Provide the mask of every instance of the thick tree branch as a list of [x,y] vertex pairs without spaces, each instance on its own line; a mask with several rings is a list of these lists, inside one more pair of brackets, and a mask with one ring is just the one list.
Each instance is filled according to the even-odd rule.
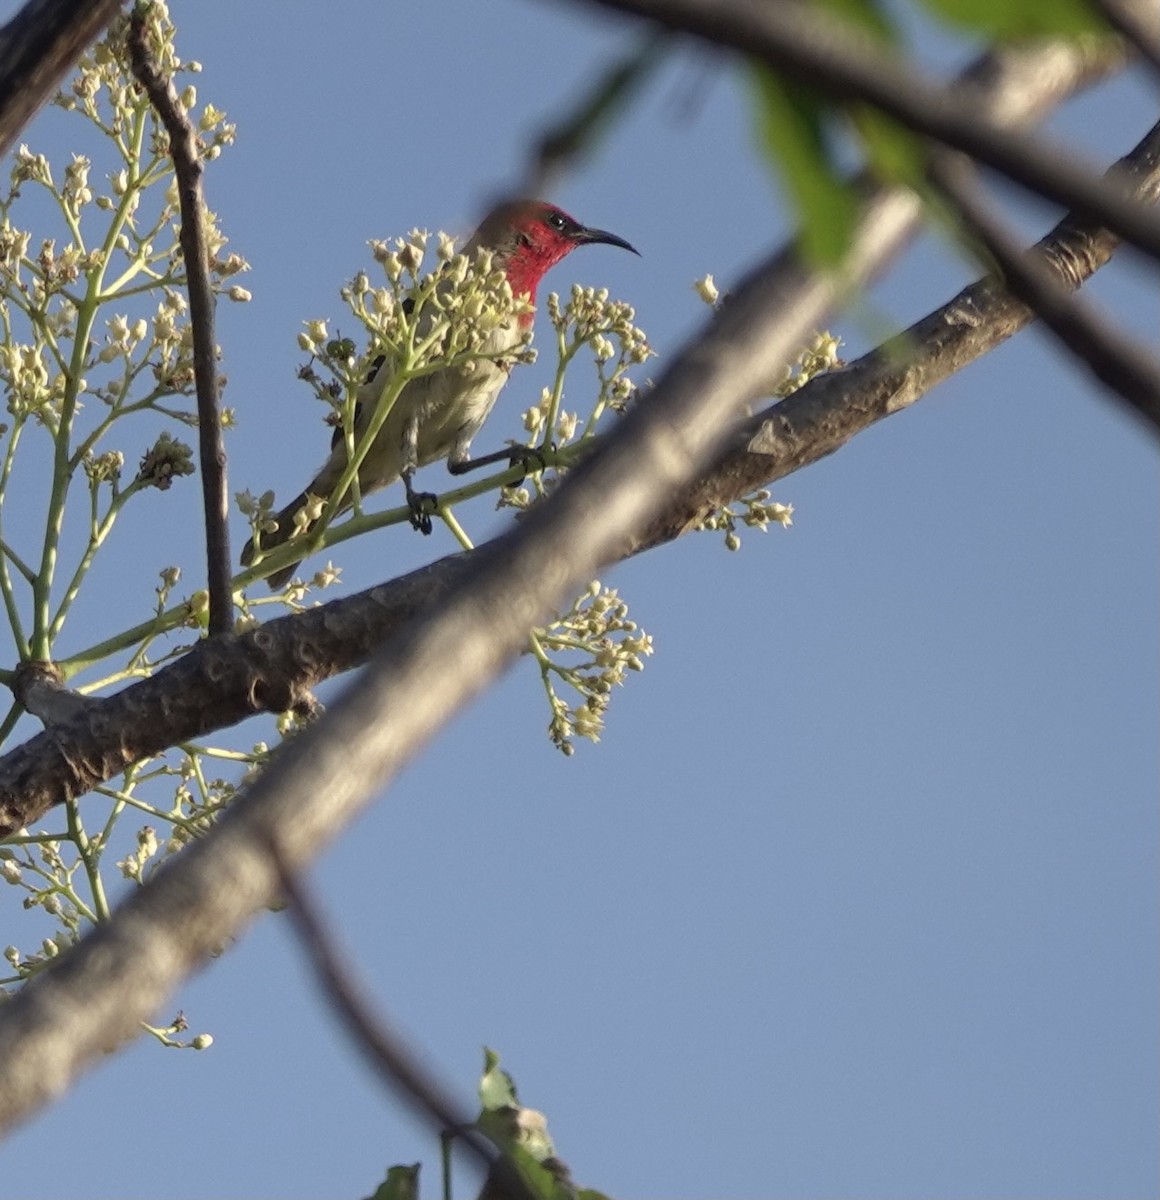
[[[1033,192],[1107,228],[1152,257],[1160,259],[1160,217],[1132,201],[1111,182],[1079,164],[1075,151],[1002,126],[973,108],[955,86],[937,86],[924,79],[906,61],[884,49],[871,35],[830,16],[824,6],[798,3],[771,3],[766,0],[593,0],[602,6],[648,18],[664,27],[691,33],[712,43],[731,47],[838,99],[867,102],[914,131],[967,154]],[[1157,7],[1140,3],[1138,11],[1156,24]]]
[[196,134],[171,79],[163,78],[148,45],[149,26],[147,12],[138,4],[130,17],[128,44],[134,75],[138,78],[167,131],[175,171],[181,216],[180,242],[185,265],[193,342],[193,360],[197,399],[199,448],[206,536],[210,634],[228,633],[234,624],[231,558],[228,527],[228,491],[218,383],[214,318],[215,302],[209,274],[209,255],[205,234],[206,211],[202,184],[203,168]]
[[[740,288],[707,333],[682,354],[646,401],[516,529],[468,558],[445,560],[411,577],[411,606],[421,603],[425,614],[400,633],[323,720],[287,745],[252,789],[235,803],[208,837],[191,846],[120,907],[114,917],[33,980],[0,1010],[0,1128],[9,1127],[65,1088],[83,1066],[134,1033],[137,1020],[161,1004],[174,986],[279,892],[279,862],[294,870],[322,851],[379,786],[442,724],[453,707],[473,695],[520,650],[529,625],[567,590],[631,546],[643,545],[642,524],[655,531],[664,498],[721,437],[721,415],[755,393],[823,317],[823,292],[788,259],[765,266]],[[341,602],[365,621],[380,608],[380,629],[399,623],[389,607],[408,583],[402,581]],[[204,681],[216,687],[230,668],[229,638],[214,638],[189,657],[202,656]],[[104,752],[113,753],[131,727],[113,724],[117,696],[93,708],[107,711]],[[744,437],[782,434],[785,404]],[[335,618],[335,605],[288,621],[312,620],[321,635]],[[739,450],[768,474],[784,474],[781,462]],[[315,660],[315,647],[298,645],[305,672],[330,669]],[[683,525],[685,508],[677,504],[665,517],[675,534]],[[916,376],[898,403],[911,403],[923,389]],[[867,256],[866,270],[890,252],[885,243]],[[159,706],[181,703],[181,688],[174,686]],[[801,392],[786,402],[805,416]],[[264,649],[274,654],[286,651],[275,636]],[[58,755],[58,729],[44,745]],[[443,588],[442,599],[433,604],[430,588]]]
[[[369,591],[265,624],[255,631],[209,639],[156,675],[91,706],[69,722],[45,731],[0,759],[0,832],[11,832],[40,818],[51,806],[80,795],[139,760],[264,711],[280,711],[305,703],[310,689],[328,677],[363,663],[395,630],[461,584],[472,556],[453,556]],[[711,511],[832,452],[862,429],[918,399],[931,386],[989,350],[1033,319],[1029,311],[985,280],[910,330],[910,344],[919,356],[903,365],[894,346],[874,353],[836,375],[821,378],[749,422],[711,473],[678,493],[631,546],[636,551],[672,539],[697,526]],[[849,258],[855,272],[867,273],[914,228],[919,206],[911,194],[887,189],[869,201]],[[1054,264],[1069,264],[1077,283],[1108,259],[1116,239],[1065,223],[1055,240],[1045,239],[1044,252]],[[1047,47],[1031,56],[1016,56],[987,83],[1002,96],[1002,83],[1052,80],[1054,96],[1068,58]],[[815,274],[801,280],[803,305],[822,313],[842,293],[843,281]],[[1157,174],[1154,158],[1144,155],[1134,176],[1140,195],[1153,196]],[[769,261],[767,272],[795,272],[796,257],[788,249]]]
[[[1008,292],[994,277],[987,275],[892,340],[839,371],[819,377],[747,423],[712,469],[675,499],[634,548],[639,551],[670,540],[698,526],[721,505],[778,480],[830,454],[879,421],[910,406],[936,386],[1031,324],[1036,312]],[[1115,235],[1070,215],[1037,243],[1032,256],[1068,288],[1077,288],[1109,260],[1119,243]],[[1114,168],[1140,203],[1155,204],[1160,198],[1160,148],[1155,129]]]
[[[957,212],[968,232],[1001,269],[1005,285],[1012,295],[1025,303],[1055,336],[1060,346],[1079,360],[1119,398],[1134,415],[1146,422],[1154,435],[1160,432],[1160,361],[1141,343],[1118,331],[1092,307],[1083,304],[1062,281],[1033,256],[1025,255],[1011,230],[995,216],[983,198],[969,159],[943,152],[932,157],[929,178]],[[1151,139],[1160,139],[1156,128]]]
[[[114,916],[33,979],[0,1010],[0,1130],[8,1127],[65,1089],[81,1068],[130,1036],[186,975],[279,894],[279,863],[294,871],[323,851],[339,832],[463,704],[479,693],[524,648],[529,631],[567,593],[582,586],[600,566],[618,558],[663,505],[721,446],[735,417],[791,359],[826,313],[813,301],[809,275],[790,261],[761,268],[739,287],[706,333],[677,356],[650,396],[519,525],[469,557],[457,585],[391,639],[322,719],[287,744],[205,838],[193,844],[123,903]],[[881,245],[855,283],[888,258],[893,246]]]
[[23,127],[57,89],[61,80],[85,49],[101,32],[120,10],[123,0],[30,0],[0,31],[0,154],[6,153]]

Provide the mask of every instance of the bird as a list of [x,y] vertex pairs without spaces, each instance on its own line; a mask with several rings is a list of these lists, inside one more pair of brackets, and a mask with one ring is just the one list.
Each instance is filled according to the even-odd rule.
[[[450,366],[411,380],[404,386],[359,466],[359,493],[364,496],[402,479],[415,528],[429,534],[434,496],[412,490],[412,476],[417,468],[443,458],[454,475],[501,460],[517,461],[529,448],[517,447],[472,459],[469,446],[490,413],[515,361],[498,356],[524,343],[533,323],[537,288],[545,273],[579,246],[604,243],[640,254],[628,241],[608,231],[584,226],[557,206],[541,200],[523,199],[501,203],[488,213],[462,251],[470,262],[481,248],[491,251],[493,268],[503,269],[514,298],[525,297],[529,306],[496,328],[484,350],[489,357],[476,362],[471,372]],[[262,534],[263,555],[289,540],[304,528],[294,517],[312,500],[327,501],[347,468],[347,441],[341,429],[335,430],[329,457],[307,487],[273,517],[278,527]],[[388,385],[393,364],[383,355],[377,359],[359,393],[354,413],[353,443],[358,446],[373,417],[377,399]],[[283,587],[301,563],[295,562],[270,574],[267,581],[272,591]],[[252,564],[255,549],[251,538],[240,556],[243,566]],[[338,503],[335,515],[353,506],[350,491]]]

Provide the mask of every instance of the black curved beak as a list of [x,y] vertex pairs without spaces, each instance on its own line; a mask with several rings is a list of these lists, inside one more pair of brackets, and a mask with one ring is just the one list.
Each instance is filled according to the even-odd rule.
[[610,232],[602,230],[584,227],[580,227],[575,240],[580,244],[606,244],[622,248],[639,256],[641,254],[629,242]]

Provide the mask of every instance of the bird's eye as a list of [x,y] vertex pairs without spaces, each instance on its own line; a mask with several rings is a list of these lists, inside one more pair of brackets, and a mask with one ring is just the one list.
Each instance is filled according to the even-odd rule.
[[568,221],[563,213],[557,211],[551,213],[548,217],[548,224],[557,230],[562,232],[566,230],[568,226]]

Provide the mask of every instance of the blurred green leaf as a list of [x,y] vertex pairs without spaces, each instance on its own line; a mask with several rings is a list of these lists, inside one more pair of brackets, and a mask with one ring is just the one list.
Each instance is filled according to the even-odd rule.
[[759,137],[766,154],[790,200],[802,225],[802,250],[810,263],[824,267],[838,264],[850,243],[856,212],[856,195],[832,161],[826,127],[833,114],[832,106],[815,90],[789,81],[760,63],[751,67]]
[[368,1200],[418,1200],[419,1196],[418,1180],[420,1169],[420,1163],[409,1165],[396,1165],[389,1168],[384,1181]]
[[500,1057],[489,1048],[485,1048],[485,1057],[484,1072],[479,1083],[479,1094],[481,1106],[485,1113],[503,1109],[519,1107],[515,1084],[511,1076],[499,1067]]
[[921,137],[881,111],[869,106],[860,105],[851,109],[850,115],[864,146],[867,160],[875,176],[883,183],[904,185],[921,192],[925,190],[927,146]]
[[1006,39],[1037,35],[1070,36],[1094,32],[1107,32],[1107,25],[1088,0],[920,0],[928,10],[947,21],[986,36]]
[[[516,1170],[531,1194],[543,1200],[575,1200],[576,1191],[567,1180],[535,1160],[527,1151],[516,1145],[506,1151],[507,1164]],[[478,1200],[505,1200],[511,1194],[510,1189],[502,1188],[502,1173],[493,1165]]]

